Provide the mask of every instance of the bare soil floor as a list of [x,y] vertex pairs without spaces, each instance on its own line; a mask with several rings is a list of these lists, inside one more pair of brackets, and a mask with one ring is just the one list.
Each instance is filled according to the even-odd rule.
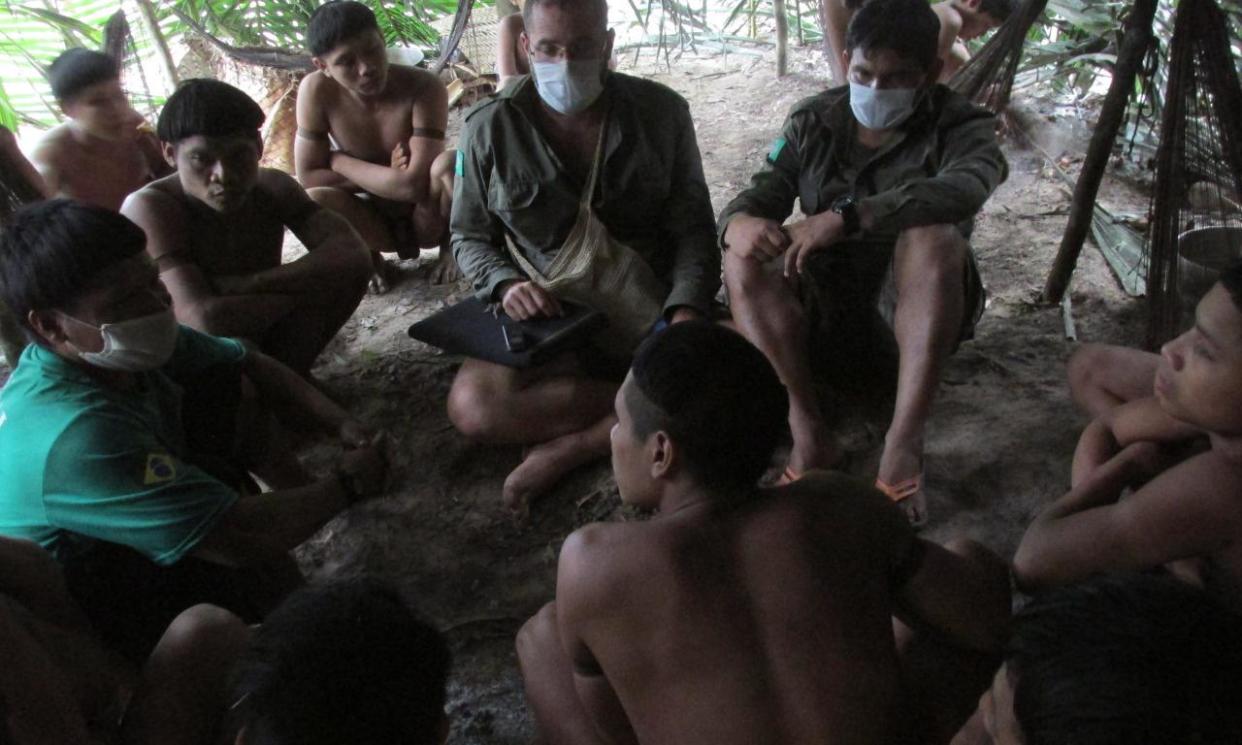
[[[501,483],[520,458],[519,449],[472,446],[454,432],[445,414],[445,396],[460,360],[408,339],[406,328],[468,292],[466,286],[430,286],[416,260],[400,263],[402,277],[389,294],[367,298],[314,371],[329,391],[364,420],[386,429],[397,439],[397,471],[391,496],[366,503],[338,517],[297,552],[301,567],[312,580],[369,573],[392,580],[449,636],[456,659],[451,689],[452,743],[528,743],[533,735],[511,641],[522,622],[553,596],[557,552],[566,534],[592,520],[634,519],[622,511],[606,462],[582,469],[533,506],[530,525],[519,529],[500,506]],[[1064,381],[1064,362],[1075,347],[1065,339],[1060,309],[1039,303],[1039,294],[1064,227],[1069,197],[1042,154],[1008,140],[1006,147],[1011,173],[978,220],[973,242],[990,301],[974,341],[964,345],[948,365],[929,433],[926,463],[932,519],[925,535],[937,539],[968,535],[1009,557],[1034,510],[1067,489],[1070,457],[1082,421],[1071,405]],[[689,98],[714,205],[718,211],[743,186],[762,161],[791,104],[825,87],[828,71],[817,49],[793,52],[789,77],[776,79],[772,52],[675,59],[671,69],[655,65],[651,51],[623,56],[621,70],[660,80]],[[1133,343],[1140,337],[1141,305],[1121,294],[1095,248],[1086,247],[1072,288],[1076,322],[1082,340]],[[855,472],[871,480],[891,408],[891,389],[855,391],[853,387],[836,397],[843,443],[857,453]],[[1047,105],[1027,100],[1045,149],[1055,158],[1083,153],[1090,124]],[[1121,181],[1109,180],[1104,196],[1111,206],[1142,212],[1147,200]],[[333,450],[322,443],[309,449],[306,460],[314,468],[329,468]],[[842,370],[859,373],[849,355],[843,352]],[[453,114],[454,132],[462,120],[460,111]]]

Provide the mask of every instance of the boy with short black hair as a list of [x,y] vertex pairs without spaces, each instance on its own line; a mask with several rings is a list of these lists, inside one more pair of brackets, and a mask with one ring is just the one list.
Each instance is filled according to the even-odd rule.
[[[1031,589],[1071,583],[1102,571],[1150,569],[1163,566],[1207,588],[1232,607],[1242,608],[1242,439],[1242,263],[1228,269],[1197,306],[1195,326],[1163,346],[1155,368],[1152,394],[1106,410],[1083,431],[1075,454],[1070,491],[1041,512],[1028,529],[1013,560],[1018,583]],[[1194,448],[1196,439],[1209,445],[1186,457],[1186,445]]]
[[372,252],[374,270],[370,286],[373,292],[387,291],[388,279],[383,253],[396,253],[403,258],[417,257],[421,247],[442,246],[438,280],[456,279],[457,271],[445,246],[452,195],[454,151],[444,148],[448,103],[447,89],[431,72],[388,63],[383,37],[373,12],[366,5],[350,0],[332,0],[314,10],[307,30],[307,42],[316,70],[300,83],[297,105],[298,133],[294,151],[297,176],[315,201],[340,213],[356,229]]
[[439,745],[447,738],[449,723],[444,709],[451,656],[443,635],[418,617],[393,586],[371,578],[358,578],[305,588],[292,595],[266,619],[238,667],[233,688],[238,745],[337,745],[341,743]]
[[[195,79],[184,82],[165,104],[156,127],[168,162],[177,165],[177,172],[150,185],[128,198],[121,211],[147,232],[147,249],[174,301],[178,320],[204,333],[247,338],[300,373],[307,374],[316,358],[354,311],[363,297],[370,268],[366,251],[354,230],[338,215],[316,204],[293,178],[279,170],[260,168],[262,109],[242,91],[216,80]],[[309,251],[304,257],[282,264],[282,248],[287,227]]]
[[75,47],[59,55],[48,68],[48,78],[54,95],[69,120],[46,133],[33,151],[32,160],[52,192],[118,211],[126,196],[149,182],[170,172],[171,168],[162,160],[157,142],[148,130],[141,129],[145,122],[129,103],[120,81],[120,71],[115,61],[103,53]]
[[[387,463],[378,437],[286,366],[237,340],[208,336],[176,323],[157,272],[144,253],[144,231],[119,213],[59,198],[24,208],[7,222],[0,238],[0,292],[32,339],[0,395],[0,534],[37,542],[64,564],[71,592],[105,642],[136,660],[144,656],[178,612],[201,601],[221,605],[253,623],[299,579],[288,553],[337,513],[385,488]],[[316,429],[339,437],[347,451],[340,457],[337,472],[316,481],[305,478],[258,495],[246,472],[258,471],[271,446],[244,406],[242,375],[252,384],[261,403],[283,417],[298,417]]]
[[[784,488],[762,489],[757,485],[783,432],[786,395],[767,359],[738,334],[706,321],[690,321],[669,327],[644,342],[614,403],[618,420],[611,433],[613,469],[623,502],[659,513],[648,521],[591,524],[566,539],[559,559],[556,598],[525,625],[516,640],[527,693],[543,743],[617,742],[737,745],[756,743],[848,743],[883,745],[911,741],[910,700],[894,635],[893,614],[963,650],[987,657],[1000,651],[1010,611],[1008,572],[1000,560],[972,543],[950,550],[916,538],[899,511],[866,485],[838,474],[817,473]],[[971,702],[985,686],[982,678],[966,699]]]
[[976,715],[953,741],[954,745],[1115,745],[1231,745],[1242,741],[1242,688],[1236,683],[1242,674],[1242,619],[1202,592],[1166,576],[1146,574],[1106,575],[1037,596],[1016,614],[1003,665],[995,675],[991,689],[980,700]]

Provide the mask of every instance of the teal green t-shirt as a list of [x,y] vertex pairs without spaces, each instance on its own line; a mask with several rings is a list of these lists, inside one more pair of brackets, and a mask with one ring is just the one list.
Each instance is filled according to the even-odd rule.
[[0,397],[0,535],[34,540],[63,560],[87,550],[95,540],[127,545],[163,566],[175,563],[193,549],[239,497],[234,490],[184,460],[184,434],[181,423],[181,389],[170,376],[193,373],[221,363],[241,364],[246,349],[236,340],[209,336],[182,326],[171,362],[159,370],[136,374],[136,385],[122,391],[102,384],[80,367],[37,345],[27,347]]

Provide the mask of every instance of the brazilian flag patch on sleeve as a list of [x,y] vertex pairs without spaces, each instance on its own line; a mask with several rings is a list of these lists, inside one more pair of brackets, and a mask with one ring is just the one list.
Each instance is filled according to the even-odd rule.
[[786,140],[783,136],[775,140],[767,157],[767,160],[772,163],[775,163],[780,154],[783,150],[786,144]]
[[174,458],[166,453],[148,453],[143,481],[144,485],[149,486],[173,481],[177,477]]

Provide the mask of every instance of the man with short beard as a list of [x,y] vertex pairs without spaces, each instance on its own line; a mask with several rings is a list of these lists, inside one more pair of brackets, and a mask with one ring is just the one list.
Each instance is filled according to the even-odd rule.
[[474,359],[462,364],[449,397],[449,416],[463,434],[483,442],[534,446],[505,482],[504,499],[516,511],[572,469],[607,453],[612,399],[635,345],[657,325],[707,316],[719,285],[719,253],[714,246],[711,205],[687,102],[665,86],[608,70],[613,43],[605,1],[527,0],[521,42],[532,64],[532,75],[520,77],[467,114],[460,142],[451,230],[454,256],[484,302],[499,304],[516,321],[562,315],[564,300],[590,306],[608,315],[609,327],[588,349],[522,372]]

